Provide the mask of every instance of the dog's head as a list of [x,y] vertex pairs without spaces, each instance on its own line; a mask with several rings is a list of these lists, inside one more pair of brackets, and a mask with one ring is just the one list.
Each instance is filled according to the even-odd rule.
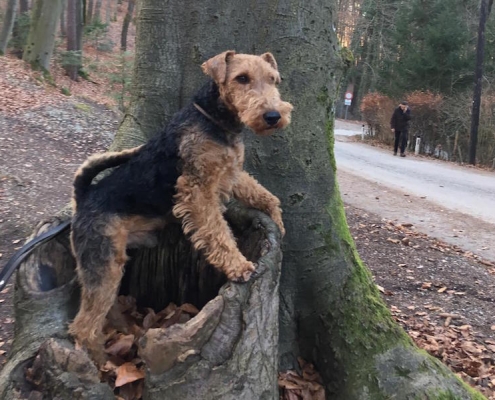
[[259,56],[244,54],[237,54],[233,51],[226,51],[208,60],[202,64],[203,71],[213,79],[219,87],[220,95],[227,107],[238,116],[241,122],[260,135],[267,135],[278,129],[286,127],[290,122],[293,106],[289,103],[281,100],[277,85],[280,81],[280,76],[275,58],[271,53],[265,53]]

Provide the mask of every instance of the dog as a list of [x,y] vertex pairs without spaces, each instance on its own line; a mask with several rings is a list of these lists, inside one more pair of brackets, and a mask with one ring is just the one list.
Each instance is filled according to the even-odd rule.
[[[259,56],[226,51],[204,62],[201,69],[210,79],[195,95],[192,102],[177,113],[164,130],[142,146],[120,152],[92,156],[77,170],[74,182],[71,246],[76,261],[78,278],[82,288],[80,310],[68,330],[78,343],[95,352],[102,346],[102,331],[105,318],[116,297],[127,259],[126,248],[155,245],[157,231],[164,229],[170,214],[181,221],[183,231],[191,241],[195,249],[203,252],[208,262],[221,271],[231,280],[241,282],[249,280],[256,266],[243,256],[223,215],[225,201],[233,197],[246,205],[267,213],[284,233],[280,201],[243,170],[244,148],[241,132],[245,125],[259,135],[265,136],[290,124],[292,105],[282,100],[277,85],[281,80],[276,60],[270,52]],[[96,183],[91,183],[99,173],[108,168],[115,169]]]

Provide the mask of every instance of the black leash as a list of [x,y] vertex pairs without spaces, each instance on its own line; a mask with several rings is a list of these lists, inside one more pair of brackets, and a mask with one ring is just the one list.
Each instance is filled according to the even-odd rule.
[[0,292],[5,287],[8,281],[18,267],[32,252],[37,247],[70,228],[71,221],[67,220],[59,225],[36,237],[20,248],[9,260],[0,272]]

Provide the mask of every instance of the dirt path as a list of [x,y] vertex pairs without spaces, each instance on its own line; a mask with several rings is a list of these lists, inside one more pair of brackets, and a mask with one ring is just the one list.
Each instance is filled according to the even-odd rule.
[[[79,99],[69,98],[62,102],[11,115],[0,114],[0,265],[3,266],[15,250],[19,248],[38,222],[55,214],[70,201],[72,178],[77,167],[92,153],[104,151],[111,142],[118,123],[119,117],[114,112],[92,103]],[[12,311],[12,280],[0,294],[0,364],[4,362],[6,353],[10,346],[14,322]]]

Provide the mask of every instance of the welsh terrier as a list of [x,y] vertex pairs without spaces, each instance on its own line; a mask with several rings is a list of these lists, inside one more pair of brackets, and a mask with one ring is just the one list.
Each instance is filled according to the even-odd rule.
[[[243,170],[244,146],[241,132],[245,124],[258,135],[267,135],[290,124],[292,104],[281,100],[277,85],[280,79],[276,60],[270,52],[257,56],[225,51],[202,64],[202,71],[211,78],[195,95],[192,102],[177,113],[166,128],[143,146],[120,152],[91,156],[77,171],[74,182],[73,217],[71,236],[72,250],[77,262],[77,271],[82,290],[80,310],[68,329],[78,343],[85,346],[94,354],[102,354],[102,331],[106,315],[115,301],[127,258],[126,248],[156,245],[156,232],[163,229],[170,214],[182,221],[183,231],[190,239],[195,249],[203,252],[208,262],[225,273],[228,279],[241,282],[248,281],[256,266],[244,257],[239,250],[232,232],[223,216],[224,202],[233,196],[246,205],[267,213],[285,234],[279,200]],[[115,167],[112,172],[93,185],[93,180],[101,171]]]

